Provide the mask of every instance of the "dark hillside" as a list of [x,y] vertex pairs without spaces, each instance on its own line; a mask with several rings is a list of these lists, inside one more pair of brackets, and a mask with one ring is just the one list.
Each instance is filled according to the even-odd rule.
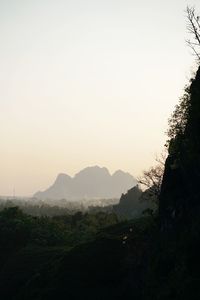
[[[161,223],[165,226],[172,226],[172,224],[177,222],[179,218],[187,218],[191,211],[200,206],[200,191],[199,187],[200,177],[200,69],[199,69],[194,80],[192,81],[191,86],[187,89],[185,97],[187,97],[186,112],[181,118],[186,118],[186,125],[182,130],[177,132],[176,136],[171,139],[169,146],[169,155],[166,161],[165,169],[161,191],[160,202],[160,209]],[[180,123],[180,120],[176,121]]]

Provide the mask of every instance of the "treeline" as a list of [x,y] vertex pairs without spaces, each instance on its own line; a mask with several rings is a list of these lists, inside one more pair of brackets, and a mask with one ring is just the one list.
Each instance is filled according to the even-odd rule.
[[21,247],[30,246],[64,246],[71,247],[90,240],[95,237],[96,233],[101,229],[118,223],[118,217],[114,214],[109,214],[101,212],[97,213],[84,213],[78,212],[74,214],[66,214],[62,216],[47,217],[37,217],[28,215],[24,213],[17,207],[4,208],[0,213],[0,239],[1,243],[0,246],[1,250],[12,251]]
[[128,219],[140,217],[143,213],[145,211],[149,208],[155,210],[156,207],[147,191],[143,192],[137,185],[131,189],[125,194],[123,194],[119,200],[115,199],[87,200],[82,202],[78,201],[71,202],[64,200],[50,201],[45,201],[33,199],[25,200],[27,199],[10,199],[8,200],[0,199],[0,212],[5,208],[13,207],[17,206],[25,213],[29,215],[36,216],[47,216],[51,217],[55,216],[72,215],[78,212],[87,213],[97,213],[101,212],[104,213],[115,214],[121,219]]
[[69,215],[73,214],[79,211],[85,211],[85,210],[81,205],[68,203],[68,205],[64,206],[54,205],[50,205],[44,202],[40,201],[35,202],[30,200],[16,200],[18,199],[7,200],[1,199],[0,202],[0,211],[4,210],[5,208],[18,207],[26,214],[34,216],[50,216]]
[[38,200],[34,198],[25,199],[12,198],[12,199],[0,197],[0,212],[5,208],[14,207],[19,207],[24,213],[35,216],[58,216],[68,214],[74,214],[80,211],[84,213],[89,212],[111,212],[114,205],[119,202],[119,199],[106,199],[92,200],[72,201],[68,201],[64,199],[60,200]]

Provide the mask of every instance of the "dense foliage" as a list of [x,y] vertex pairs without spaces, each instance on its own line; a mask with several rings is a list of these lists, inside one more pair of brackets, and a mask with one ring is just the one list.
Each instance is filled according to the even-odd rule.
[[200,180],[199,170],[200,168],[200,92],[200,69],[199,69],[187,92],[187,101],[183,103],[184,108],[181,116],[178,117],[177,124],[181,124],[183,125],[173,127],[175,131],[171,138],[169,145],[169,155],[166,161],[160,198],[160,210],[163,226],[172,226],[173,220],[176,222],[178,218],[184,218],[188,215],[189,211],[199,205],[199,200],[200,194],[198,184]]
[[16,247],[16,249],[29,245],[40,246],[55,246],[64,245],[70,247],[72,247],[83,242],[85,242],[93,238],[100,228],[115,224],[118,222],[117,216],[114,214],[106,214],[102,212],[92,214],[87,213],[85,214],[78,212],[72,215],[57,216],[51,217],[35,217],[25,214],[17,207],[9,207],[0,212],[0,232],[1,248],[13,251]]
[[[29,216],[23,213],[16,207],[8,208],[0,212],[0,238],[1,242],[0,253],[0,288],[3,299],[16,300],[21,299],[61,299],[67,294],[70,299],[95,299],[109,299],[115,296],[123,295],[124,293],[128,296],[131,291],[135,293],[130,285],[130,280],[133,272],[134,276],[139,276],[138,267],[143,264],[142,259],[146,251],[145,246],[149,238],[148,231],[151,235],[154,227],[152,218],[145,218],[140,221],[127,221],[119,224],[115,215],[102,213],[94,214],[86,214],[78,213],[74,215],[50,218],[48,217],[35,217]],[[130,270],[137,260],[138,265],[134,271]]]
[[184,134],[188,118],[191,101],[190,103],[190,91],[189,87],[186,87],[185,90],[184,95],[180,98],[179,102],[180,103],[175,106],[175,109],[172,115],[169,120],[169,128],[167,132],[168,138],[166,145],[167,146],[170,153],[176,150],[173,148],[175,147],[174,143],[176,139],[177,144],[177,140],[182,138]]

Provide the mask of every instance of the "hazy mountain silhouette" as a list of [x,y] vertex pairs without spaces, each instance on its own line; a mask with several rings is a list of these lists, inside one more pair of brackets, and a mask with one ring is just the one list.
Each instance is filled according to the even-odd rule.
[[66,174],[59,174],[56,179],[52,186],[51,186],[46,190],[42,192],[38,192],[33,196],[39,199],[55,199],[80,200],[84,199],[107,198],[120,198],[121,194],[125,192],[132,187],[136,185],[136,179],[131,175],[120,170],[116,171],[112,176],[106,167],[101,168],[97,166],[92,167],[88,167],[82,170],[73,177],[71,177]]

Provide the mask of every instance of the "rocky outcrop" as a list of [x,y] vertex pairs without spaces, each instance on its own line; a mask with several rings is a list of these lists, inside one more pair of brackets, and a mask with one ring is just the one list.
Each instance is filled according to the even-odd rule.
[[125,194],[122,194],[121,198],[120,199],[119,204],[113,206],[113,209],[115,213],[121,217],[127,218],[130,219],[141,216],[144,211],[148,209],[154,209],[154,205],[148,196],[144,194],[148,194],[148,191],[144,192],[137,186],[136,186],[132,188]]

